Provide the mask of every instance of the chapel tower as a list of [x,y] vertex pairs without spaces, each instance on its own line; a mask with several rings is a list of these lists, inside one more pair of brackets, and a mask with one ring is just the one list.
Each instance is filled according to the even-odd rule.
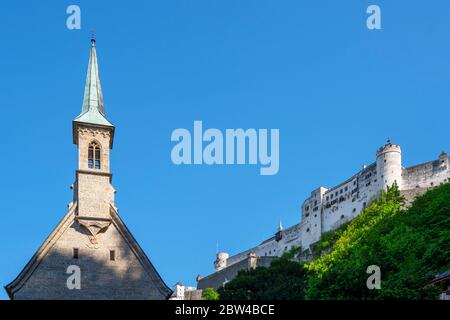
[[73,141],[78,147],[78,168],[76,172],[76,181],[74,185],[74,202],[78,202],[78,210],[77,214],[81,222],[85,218],[93,219],[94,218],[101,220],[109,218],[110,206],[114,206],[114,195],[115,191],[111,184],[110,159],[110,151],[113,145],[114,133],[115,127],[106,118],[95,45],[95,39],[91,39],[90,57],[87,74],[81,114],[73,120]]
[[395,183],[400,189],[402,186],[402,162],[401,149],[400,145],[393,144],[389,138],[385,145],[378,149],[376,156],[377,179],[379,182],[381,188],[385,190],[390,187]]
[[111,300],[115,299],[152,300],[165,300],[173,293],[164,282],[146,255],[120,217],[114,202],[115,191],[111,183],[112,177],[110,170],[110,151],[113,145],[115,127],[106,119],[95,44],[95,39],[92,39],[88,69],[81,114],[72,121],[73,133],[73,142],[78,146],[78,163],[75,182],[73,186],[73,199],[66,214],[17,277],[5,287],[10,299],[51,299],[63,300],[70,299]]

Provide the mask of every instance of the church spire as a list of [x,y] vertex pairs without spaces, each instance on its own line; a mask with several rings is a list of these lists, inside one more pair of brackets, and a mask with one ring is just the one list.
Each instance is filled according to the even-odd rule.
[[96,49],[95,45],[96,41],[92,34],[91,43],[90,56],[86,80],[82,110],[81,114],[73,120],[76,122],[113,127],[113,126],[106,118],[105,114],[102,90],[100,80]]
[[283,230],[282,224],[281,220],[280,220],[278,228],[278,232],[284,231]]

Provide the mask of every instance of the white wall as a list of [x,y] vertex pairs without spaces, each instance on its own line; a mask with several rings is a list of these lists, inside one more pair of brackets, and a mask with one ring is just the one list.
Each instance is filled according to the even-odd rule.
[[231,265],[247,258],[249,252],[256,252],[257,256],[280,256],[294,246],[306,249],[312,244],[320,240],[322,233],[335,229],[358,216],[373,199],[379,196],[382,190],[396,181],[399,186],[400,190],[412,190],[419,186],[424,189],[444,183],[450,182],[450,159],[446,154],[442,154],[439,159],[420,165],[408,168],[403,168],[401,162],[401,146],[388,143],[377,151],[377,161],[365,167],[353,176],[335,187],[328,189],[321,187],[314,190],[301,206],[302,222],[283,231],[283,238],[279,241],[272,237],[253,248],[229,258],[227,264]]

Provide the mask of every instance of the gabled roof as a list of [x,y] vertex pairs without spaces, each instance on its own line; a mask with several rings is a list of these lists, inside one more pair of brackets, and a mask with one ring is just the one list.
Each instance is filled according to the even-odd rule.
[[52,232],[34,255],[15,279],[10,283],[4,287],[8,294],[10,299],[14,299],[14,293],[20,289],[24,285],[26,281],[31,275],[51,249],[58,239],[63,233],[71,224],[74,219],[77,205],[75,204],[71,206],[66,214],[58,224],[56,228]]
[[[39,249],[37,251],[17,277],[12,282],[5,286],[5,289],[11,299],[14,299],[14,294],[19,291],[50,251],[67,228],[71,226],[77,216],[76,213],[77,205],[76,203],[71,206],[69,210]],[[110,214],[112,223],[127,243],[147,274],[157,285],[156,287],[164,298],[168,299],[172,295],[172,290],[166,285],[153,265],[121,219],[118,214],[115,208],[111,206]]]

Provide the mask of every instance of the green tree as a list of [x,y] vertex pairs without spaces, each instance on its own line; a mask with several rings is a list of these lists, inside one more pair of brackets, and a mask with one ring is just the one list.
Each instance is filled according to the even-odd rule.
[[[290,299],[298,300],[305,299],[434,299],[439,291],[443,289],[427,285],[437,274],[450,269],[450,184],[445,184],[429,191],[415,200],[409,209],[403,209],[404,201],[397,186],[393,185],[353,220],[337,230],[323,235],[321,241],[315,244],[313,250],[314,260],[306,265],[295,261],[296,251],[292,251],[273,261],[271,267],[239,272],[237,277],[227,284],[225,288],[219,289],[220,299],[273,300]],[[369,276],[365,271],[373,264],[381,268],[381,290],[369,290],[365,284]]]
[[221,299],[228,300],[300,300],[304,298],[305,275],[306,271],[303,265],[293,260],[294,257],[298,250],[293,249],[279,258],[273,260],[269,268],[257,268],[253,270],[240,271],[237,277],[223,288],[218,289]]
[[218,292],[212,288],[207,288],[203,290],[202,296],[202,300],[219,300],[219,296],[220,297]]
[[[322,255],[308,265],[308,281],[305,295],[306,299],[414,299],[435,298],[436,289],[424,287],[436,274],[450,267],[450,185],[447,184],[432,190],[417,198],[409,209],[401,210],[404,201],[395,185],[386,192],[349,224],[327,254]],[[366,270],[369,265],[378,265],[381,269],[382,275],[381,290],[369,290],[366,286],[367,275]]]

